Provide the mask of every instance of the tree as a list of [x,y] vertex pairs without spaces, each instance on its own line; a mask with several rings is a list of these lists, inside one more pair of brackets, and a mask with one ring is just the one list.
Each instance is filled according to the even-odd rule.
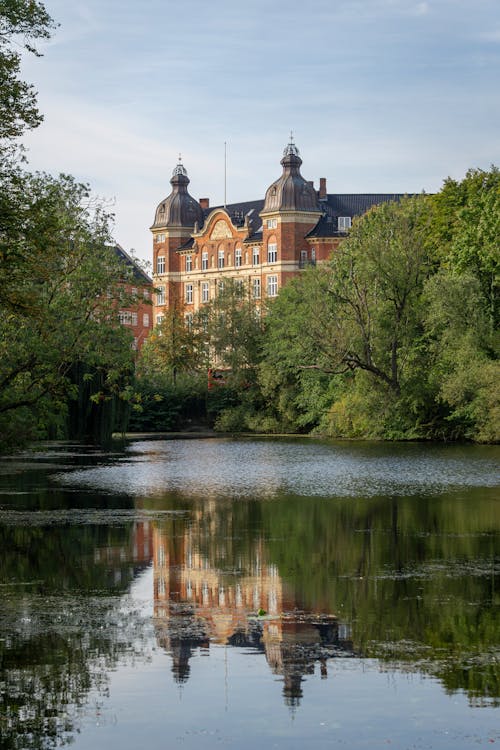
[[105,373],[90,395],[96,399],[106,399],[123,387],[123,379],[132,368],[131,341],[129,335],[118,323],[117,307],[124,295],[124,281],[128,272],[119,262],[110,242],[110,216],[103,205],[93,199],[87,187],[66,176],[56,179],[43,174],[30,175],[16,170],[0,174],[0,192],[10,204],[12,221],[0,235],[0,415],[4,438],[24,437],[15,426],[20,419],[27,437],[37,425],[64,409],[67,399],[76,395],[76,388],[71,376],[75,363],[85,363],[87,381],[91,381],[93,372]]
[[150,335],[143,346],[138,364],[138,377],[146,377],[154,381],[155,377],[160,376],[169,380],[175,385],[178,375],[193,373],[203,368],[198,355],[198,341],[197,336],[192,326],[187,324],[179,305],[175,302],[164,313],[163,320]]
[[234,379],[245,381],[254,378],[255,370],[261,356],[261,343],[263,327],[261,317],[261,312],[243,285],[236,280],[229,279],[220,284],[215,299],[202,308],[197,317],[196,325],[204,342],[209,361],[230,370]]
[[500,313],[498,289],[500,270],[500,256],[498,244],[500,233],[500,170],[493,165],[489,172],[479,169],[470,169],[463,180],[459,182],[448,178],[444,183],[442,190],[432,199],[433,219],[429,240],[434,252],[438,254],[444,267],[454,274],[471,274],[478,279],[490,321],[491,331],[497,330],[500,320]]
[[35,91],[33,87],[19,78],[21,53],[13,48],[16,43],[27,51],[36,55],[40,54],[32,44],[38,40],[48,39],[55,25],[42,3],[35,0],[0,0],[0,148],[5,148],[5,142],[22,135],[25,129],[36,128],[43,119],[37,108]]

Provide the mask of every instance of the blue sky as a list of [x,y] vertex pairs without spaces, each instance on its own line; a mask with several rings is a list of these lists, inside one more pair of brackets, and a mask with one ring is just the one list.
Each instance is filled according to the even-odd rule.
[[446,176],[461,178],[469,167],[487,167],[500,161],[500,0],[301,0],[245,0],[142,0],[45,0],[46,8],[60,25],[49,42],[40,46],[43,58],[25,58],[22,75],[37,88],[45,123],[26,138],[31,167],[55,173],[68,172],[89,183],[96,194],[114,201],[116,240],[142,258],[150,259],[150,231],[156,205],[170,192],[169,181],[180,151],[191,180],[189,191],[195,198],[209,197],[212,206],[224,201],[224,141],[227,145],[227,202],[261,198],[269,184],[281,174],[280,159],[291,129],[302,155],[304,177],[316,182],[325,175],[329,192],[413,192],[438,190]]

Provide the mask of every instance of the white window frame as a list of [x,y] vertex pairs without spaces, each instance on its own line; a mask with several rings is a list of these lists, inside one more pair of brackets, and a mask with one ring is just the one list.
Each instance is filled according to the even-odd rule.
[[260,299],[261,297],[261,281],[259,277],[257,277],[252,279],[252,298],[255,299]]
[[150,323],[149,313],[143,313],[143,327],[149,327]]
[[347,231],[351,228],[352,222],[352,220],[350,216],[339,216],[338,219],[338,230],[341,231]]
[[267,219],[267,229],[276,229],[277,227],[277,218],[269,218],[271,219]]
[[133,326],[137,326],[138,324],[138,313],[136,312],[132,312],[131,315],[131,325]]
[[204,270],[208,270],[208,251],[203,251],[202,254],[202,258],[201,262],[202,264],[201,269]]
[[276,297],[278,294],[278,275],[268,275],[267,278],[267,297]]
[[156,273],[159,274],[164,274],[165,272],[165,256],[158,256],[157,258],[157,262]]
[[255,245],[252,249],[252,265],[255,266],[260,264],[260,247],[256,246]]
[[192,256],[190,255],[186,255],[185,260],[185,269],[187,273],[192,271]]
[[276,263],[277,261],[277,255],[278,251],[277,248],[277,244],[278,243],[274,242],[268,244],[268,248],[267,259],[268,263]]
[[162,314],[158,314],[156,317],[156,325],[159,326],[163,323],[164,319],[164,315]]
[[160,286],[157,288],[158,290],[156,295],[157,299],[157,305],[161,305],[165,304],[165,288],[164,286]]
[[242,249],[238,247],[238,248],[235,249],[235,267],[241,267],[242,265]]
[[186,284],[185,287],[185,303],[188,304],[193,304],[193,284]]
[[218,250],[217,259],[217,264],[218,269],[222,269],[224,268],[225,254],[224,249],[220,249]]
[[119,320],[120,324],[125,325],[131,325],[132,323],[132,313],[129,311],[119,311]]
[[210,293],[209,282],[202,282],[201,289],[201,299],[202,303],[206,303],[210,301]]

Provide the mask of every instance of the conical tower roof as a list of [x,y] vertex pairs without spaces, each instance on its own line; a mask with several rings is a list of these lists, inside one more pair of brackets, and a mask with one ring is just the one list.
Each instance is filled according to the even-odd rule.
[[266,192],[264,206],[262,213],[281,211],[303,211],[320,212],[317,195],[312,184],[306,181],[300,173],[300,167],[302,163],[298,149],[292,138],[284,150],[281,162],[283,169],[281,177],[272,184]]
[[160,228],[179,227],[193,229],[196,221],[200,227],[204,221],[203,211],[200,205],[188,192],[187,188],[190,181],[187,172],[179,157],[179,162],[173,170],[172,177],[170,181],[172,188],[171,194],[159,204],[156,210],[153,228]]

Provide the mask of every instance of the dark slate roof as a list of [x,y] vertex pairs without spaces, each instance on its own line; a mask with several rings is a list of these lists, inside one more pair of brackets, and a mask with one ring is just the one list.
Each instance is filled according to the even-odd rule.
[[119,244],[115,244],[113,248],[120,261],[122,261],[126,267],[132,269],[134,279],[140,284],[152,284],[152,280],[141,268],[138,264]]
[[338,230],[338,217],[349,217],[353,218],[364,214],[372,207],[386,202],[399,201],[404,197],[404,194],[378,194],[331,194],[327,195],[327,199],[319,202],[323,209],[324,215],[319,220],[317,224],[306,236],[309,237],[327,237],[344,236],[346,232]]
[[189,239],[177,248],[176,247],[176,252],[187,250],[191,249],[194,245],[194,239],[195,238],[191,237]]
[[264,203],[263,199],[258,200],[250,201],[211,207],[208,209],[204,209],[204,214],[205,218],[216,209],[222,209],[227,212],[235,226],[240,227],[244,225],[247,215],[249,219],[250,238],[262,228],[262,221],[259,215],[263,207]]

